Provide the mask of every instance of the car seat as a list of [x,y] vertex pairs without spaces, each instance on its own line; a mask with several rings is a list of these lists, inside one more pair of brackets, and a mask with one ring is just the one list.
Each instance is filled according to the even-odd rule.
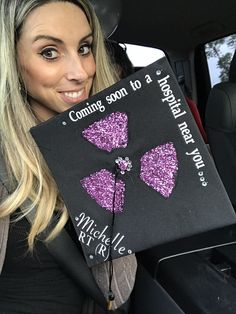
[[205,126],[211,151],[218,171],[227,192],[234,208],[236,208],[236,53],[235,51],[229,70],[229,78],[227,82],[223,82],[215,85],[210,92],[206,108],[205,122]]

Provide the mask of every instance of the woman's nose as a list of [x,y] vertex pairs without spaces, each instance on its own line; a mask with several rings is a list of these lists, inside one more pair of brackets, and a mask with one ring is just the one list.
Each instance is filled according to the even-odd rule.
[[86,68],[83,63],[83,59],[82,61],[78,55],[76,56],[75,56],[68,58],[66,65],[66,78],[69,80],[73,80],[81,82],[85,81],[88,77],[88,72],[87,74]]

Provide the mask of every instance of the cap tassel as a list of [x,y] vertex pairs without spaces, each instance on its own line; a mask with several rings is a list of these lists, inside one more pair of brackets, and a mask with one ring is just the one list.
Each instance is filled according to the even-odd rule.
[[113,301],[108,300],[107,306],[107,310],[110,311],[112,310],[112,307]]
[[119,171],[119,168],[116,164],[114,172],[115,177],[114,186],[113,200],[112,203],[112,215],[111,232],[109,248],[109,289],[108,294],[107,309],[108,311],[112,311],[113,307],[113,303],[115,298],[115,296],[113,292],[111,287],[113,276],[113,270],[112,251],[112,244],[114,227],[115,219],[115,204],[116,188],[116,184]]
[[114,294],[113,294],[112,290],[110,291],[109,292],[107,305],[107,309],[108,311],[112,311],[113,307],[113,302],[115,298]]

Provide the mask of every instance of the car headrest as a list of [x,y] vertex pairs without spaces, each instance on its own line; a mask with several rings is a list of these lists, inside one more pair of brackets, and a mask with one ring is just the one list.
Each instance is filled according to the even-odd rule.
[[205,126],[212,155],[219,174],[236,212],[236,55],[235,53],[230,66],[229,81],[216,84],[211,90],[206,107],[205,118]]
[[210,93],[207,104],[206,108],[206,112],[205,119],[206,128],[210,127],[218,130],[229,132],[235,131],[236,129],[236,88],[235,83],[231,82],[224,82],[215,85]]
[[232,82],[236,82],[236,50],[235,52],[231,62],[229,72],[229,81]]
[[109,38],[115,31],[118,25],[121,15],[122,7],[121,0],[89,0],[92,5],[97,15],[101,25],[105,38]]
[[206,112],[205,121],[206,127],[209,127],[221,130],[221,132],[231,132],[236,131],[236,85],[235,87],[236,79],[236,52],[235,50],[229,69],[229,78],[228,82],[222,82],[215,85],[210,92],[206,108]]

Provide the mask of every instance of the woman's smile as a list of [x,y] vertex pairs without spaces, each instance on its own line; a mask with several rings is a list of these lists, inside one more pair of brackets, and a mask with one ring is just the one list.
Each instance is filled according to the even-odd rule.
[[61,92],[59,93],[61,98],[65,103],[70,104],[75,104],[80,102],[88,98],[85,88],[84,88],[80,90],[74,90]]

